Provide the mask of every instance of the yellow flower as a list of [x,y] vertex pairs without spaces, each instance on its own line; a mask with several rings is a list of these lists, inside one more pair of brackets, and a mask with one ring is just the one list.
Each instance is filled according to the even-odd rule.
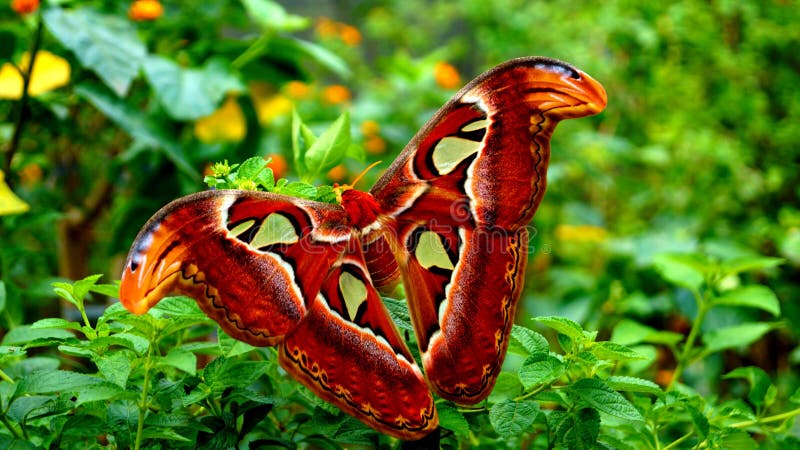
[[4,180],[4,172],[0,170],[0,216],[5,215],[21,214],[29,210],[29,205],[19,198],[7,185]]
[[276,93],[274,89],[267,83],[263,82],[251,82],[249,87],[254,108],[260,124],[265,125],[270,123],[277,117],[289,114],[292,109],[292,103],[286,96]]
[[322,93],[322,98],[323,102],[330,104],[338,104],[343,103],[351,99],[351,94],[349,90],[344,86],[340,85],[332,85],[325,88]]
[[135,21],[152,21],[157,19],[163,15],[163,6],[158,0],[135,0],[130,6],[128,14],[131,19]]
[[[67,85],[70,78],[70,65],[66,60],[45,50],[41,50],[37,54],[31,75],[28,91],[29,95],[36,96]],[[5,63],[0,69],[0,99],[18,99],[22,98],[23,79],[16,67],[10,63]],[[27,71],[30,63],[30,54],[26,52],[22,57],[19,67],[22,71]]]
[[39,6],[39,0],[11,0],[11,9],[20,14],[29,14],[36,11]]
[[445,89],[455,89],[461,85],[461,78],[456,68],[451,64],[444,62],[437,62],[434,67],[433,73],[435,81],[439,86]]
[[243,113],[235,97],[231,96],[226,99],[218,110],[207,116],[196,121],[194,129],[195,136],[201,141],[206,143],[217,142],[237,142],[242,140],[246,133],[246,121]]
[[337,37],[342,40],[345,44],[352,47],[358,45],[362,40],[362,36],[360,32],[356,27],[324,17],[319,19],[315,28],[318,35],[324,39]]
[[558,225],[555,230],[555,235],[558,240],[576,242],[597,243],[605,241],[608,234],[607,230],[599,226],[587,225]]

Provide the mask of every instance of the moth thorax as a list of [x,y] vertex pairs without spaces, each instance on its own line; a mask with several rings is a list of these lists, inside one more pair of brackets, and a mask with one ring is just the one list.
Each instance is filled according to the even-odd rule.
[[347,214],[350,225],[358,229],[362,229],[375,222],[380,212],[380,208],[377,202],[370,193],[351,189],[347,189],[341,193],[341,204]]

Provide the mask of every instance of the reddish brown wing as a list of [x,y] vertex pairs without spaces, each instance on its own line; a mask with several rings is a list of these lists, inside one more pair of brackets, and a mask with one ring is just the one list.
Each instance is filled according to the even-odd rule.
[[370,279],[360,249],[360,241],[355,238],[350,245],[351,251],[330,272],[307,316],[289,333],[280,349],[280,360],[283,367],[296,378],[322,398],[335,404],[345,411],[382,432],[404,439],[419,439],[439,426],[432,396],[420,370],[394,325]]
[[239,191],[207,191],[179,199],[166,206],[147,223],[133,244],[122,278],[120,297],[125,307],[135,313],[143,313],[170,292],[180,292],[195,298],[202,309],[231,336],[254,345],[274,345],[303,318],[320,289],[325,275],[341,255],[352,232],[346,224],[343,211],[339,207],[266,193]]
[[[605,107],[606,97],[602,86],[587,75],[560,61],[536,57],[511,60],[478,77],[461,90],[414,138],[371,190],[386,217],[382,220],[397,231],[368,236],[367,262],[379,260],[380,248],[392,247],[404,283],[428,381],[440,396],[461,403],[475,403],[488,396],[501,367],[522,286],[527,254],[527,226],[544,195],[550,136],[559,120],[596,114]],[[370,270],[381,273],[381,279],[392,280],[392,271],[370,264]]]
[[254,345],[278,345],[282,367],[319,396],[380,431],[405,439],[420,438],[439,426],[433,398],[418,367],[384,307],[365,268],[360,241],[347,222],[342,207],[264,193],[241,191],[208,191],[179,199],[163,208],[145,226],[134,243],[123,274],[120,299],[128,310],[142,314],[167,294],[177,291],[193,297],[204,311],[231,336]]

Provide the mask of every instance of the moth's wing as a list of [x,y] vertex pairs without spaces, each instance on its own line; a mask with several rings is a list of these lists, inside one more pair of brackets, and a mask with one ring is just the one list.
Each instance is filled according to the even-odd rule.
[[334,265],[324,282],[315,302],[310,306],[307,316],[288,334],[279,349],[281,365],[298,380],[318,395],[381,432],[403,439],[420,439],[438,427],[438,421],[432,395],[419,369],[389,315],[373,285],[366,267],[359,240],[354,237],[342,259]]
[[461,403],[473,404],[487,397],[501,368],[524,277],[528,238],[526,228],[544,195],[550,136],[559,120],[596,114],[606,106],[606,95],[601,85],[586,74],[560,61],[534,57],[511,60],[474,79],[443,107],[414,138],[371,190],[385,215],[383,221],[397,233],[370,234],[365,252],[369,261],[380,257],[380,247],[392,247],[405,287],[427,377],[434,390],[442,397]]
[[262,192],[217,190],[203,192],[178,199],[163,208],[147,223],[133,243],[122,277],[120,297],[125,307],[135,313],[144,313],[168,293],[177,292],[193,297],[206,314],[217,322],[231,336],[257,346],[275,345],[300,322],[315,299],[330,268],[339,258],[352,233],[342,209],[338,206],[306,201]]

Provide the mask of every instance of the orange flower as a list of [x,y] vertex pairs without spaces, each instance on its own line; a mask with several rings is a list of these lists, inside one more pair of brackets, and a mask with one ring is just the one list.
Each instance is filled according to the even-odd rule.
[[316,27],[316,31],[319,36],[325,38],[332,37],[338,34],[339,23],[325,17],[323,17],[318,20]]
[[41,180],[43,175],[43,171],[39,165],[34,163],[30,163],[21,169],[19,173],[21,183],[26,186],[30,186],[35,184]]
[[35,12],[38,8],[40,3],[39,0],[11,0],[11,9],[20,14],[29,14]]
[[294,99],[303,99],[308,97],[311,91],[310,86],[306,83],[299,81],[294,80],[287,83],[284,88],[286,94],[290,97]]
[[351,25],[341,24],[339,35],[340,39],[347,45],[352,47],[357,46],[361,42],[362,38],[361,34],[358,29]]
[[331,169],[327,174],[328,179],[334,182],[339,182],[343,181],[346,177],[348,173],[347,169],[343,164],[339,164]]
[[370,136],[377,135],[380,130],[380,125],[376,121],[372,120],[366,120],[361,123],[361,129],[362,133],[366,136]]
[[340,85],[332,85],[325,88],[322,93],[322,98],[323,102],[330,104],[338,104],[343,103],[351,99],[351,94],[349,90],[344,86]]
[[285,158],[280,154],[274,153],[264,157],[265,160],[270,158],[270,161],[267,165],[273,172],[274,177],[276,180],[284,177],[287,175],[289,167],[287,162]]
[[367,137],[364,143],[364,147],[367,153],[374,155],[381,154],[385,152],[387,146],[385,141],[381,137],[376,135],[372,135]]
[[444,62],[437,62],[433,69],[435,82],[441,87],[445,89],[455,89],[461,85],[461,78],[456,68],[451,64]]
[[135,21],[150,21],[155,20],[162,16],[163,12],[163,7],[159,1],[155,0],[135,0],[131,5],[128,12],[130,18]]

